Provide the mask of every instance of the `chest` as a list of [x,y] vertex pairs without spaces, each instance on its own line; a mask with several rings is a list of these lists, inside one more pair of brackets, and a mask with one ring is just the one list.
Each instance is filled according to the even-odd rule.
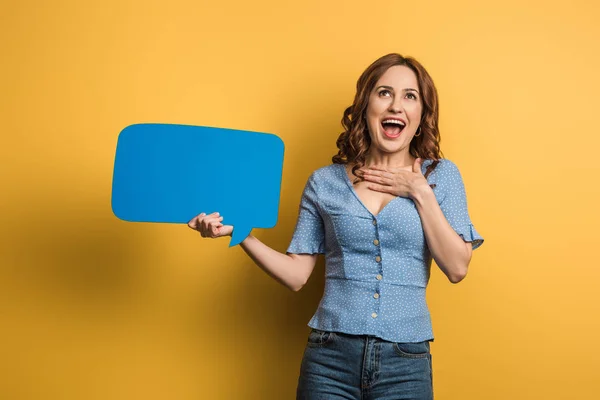
[[378,192],[368,188],[369,183],[365,181],[353,184],[354,190],[361,201],[366,208],[374,215],[378,215],[389,202],[393,200],[396,196],[388,193]]
[[319,192],[319,206],[322,218],[325,223],[326,243],[340,247],[350,254],[371,254],[378,249],[379,244],[374,244],[375,239],[387,253],[386,257],[394,253],[398,254],[404,251],[417,251],[416,257],[420,257],[425,241],[419,214],[413,201],[407,198],[395,196],[389,193],[378,192],[368,188],[371,183],[362,181],[355,183],[351,180],[349,175],[345,175],[343,167],[336,166],[337,170],[330,178],[322,180]]
[[398,196],[388,193],[376,191],[369,188],[370,182],[362,181],[355,183],[356,178],[352,173],[350,165],[345,165],[345,172],[348,178],[348,182],[352,184],[353,189],[356,195],[372,215],[377,215],[393,200]]

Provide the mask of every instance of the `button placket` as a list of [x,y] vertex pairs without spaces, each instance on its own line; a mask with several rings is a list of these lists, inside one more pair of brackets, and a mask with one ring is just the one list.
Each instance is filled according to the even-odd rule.
[[381,263],[382,259],[380,251],[381,251],[380,244],[377,219],[373,219],[372,223],[373,223],[375,230],[375,237],[372,242],[375,247],[375,261],[377,262],[380,273],[376,275],[376,281],[375,290],[373,294],[374,308],[371,314],[371,317],[374,321],[379,316],[380,300],[379,302],[380,294],[380,283],[383,279]]
[[377,280],[381,280],[383,271],[382,264],[381,250],[379,246],[377,249],[378,250],[376,253],[375,260],[378,265],[379,274],[378,274],[376,278]]
[[373,295],[373,299],[371,300],[373,305],[371,317],[374,319],[378,316],[380,309],[380,299],[379,301],[380,296],[379,294],[380,290],[380,286],[379,281],[376,285],[374,294]]
[[[375,259],[376,263],[381,263],[382,259],[381,255],[381,251],[379,237],[377,223],[377,222],[374,218],[373,223],[375,226],[375,238],[372,243],[376,246]],[[377,277],[378,280],[381,280],[381,273],[382,269],[380,264],[378,270],[379,268],[380,273]]]

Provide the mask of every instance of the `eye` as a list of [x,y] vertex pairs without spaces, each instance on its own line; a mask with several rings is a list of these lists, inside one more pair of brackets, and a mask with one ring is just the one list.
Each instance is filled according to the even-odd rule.
[[379,96],[386,97],[390,96],[391,94],[391,92],[389,90],[385,89],[380,91],[379,92]]
[[417,98],[417,97],[414,93],[410,92],[408,92],[406,96],[409,98],[416,100]]

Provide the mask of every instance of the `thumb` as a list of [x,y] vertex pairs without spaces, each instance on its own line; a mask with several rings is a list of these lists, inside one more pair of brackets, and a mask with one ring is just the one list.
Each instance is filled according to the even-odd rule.
[[417,158],[414,163],[413,166],[413,172],[416,173],[422,174],[421,165],[422,167],[422,160],[421,158]]

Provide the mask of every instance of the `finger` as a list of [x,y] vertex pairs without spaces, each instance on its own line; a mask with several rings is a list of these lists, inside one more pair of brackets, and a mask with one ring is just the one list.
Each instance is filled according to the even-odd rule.
[[204,213],[201,214],[197,217],[199,222],[201,222],[209,220],[209,221],[215,218],[218,218],[220,214],[218,212],[214,212],[208,215]]
[[373,169],[366,168],[362,170],[364,174],[379,176],[383,173],[383,171],[374,169]]
[[390,186],[386,186],[378,184],[370,184],[366,186],[371,190],[379,192],[387,193],[391,193],[390,190]]
[[384,171],[388,171],[388,169],[382,166],[374,165],[372,165],[368,167],[365,167],[366,170],[371,170]]
[[205,215],[205,213],[202,213],[197,216],[193,217],[188,223],[188,226],[192,229],[196,229],[198,226],[200,218],[201,220]]
[[215,225],[212,225],[211,228],[211,232],[212,236],[214,236],[218,235],[219,231],[219,227]]
[[224,217],[220,216],[216,216],[211,215],[204,217],[202,220],[202,222],[207,223],[205,224],[211,223],[215,221],[222,221]]
[[223,221],[223,217],[214,217],[208,220],[205,220],[206,226],[215,226],[221,224],[221,221]]
[[195,229],[196,226],[198,221],[196,216],[194,217],[188,221],[188,227]]
[[202,225],[203,229],[208,232],[212,231],[213,227],[219,224],[222,219],[222,217],[217,218],[215,217],[211,217],[213,218],[203,220]]
[[413,172],[416,173],[422,174],[421,165],[422,167],[422,160],[421,158],[417,158],[414,163],[413,166]]
[[386,175],[390,177],[394,174],[397,173],[408,172],[404,169],[400,168],[391,168],[380,166],[371,166],[365,169],[368,169],[366,170],[378,171],[384,175]]
[[365,173],[364,178],[365,180],[370,182],[377,183],[388,186],[392,185],[391,184],[391,179],[384,177],[374,175],[366,174]]
[[230,235],[232,232],[234,227],[225,225],[218,228],[218,237]]
[[224,225],[224,226],[220,228],[220,235],[224,235],[223,236],[227,235],[231,235],[233,231],[233,226],[229,225]]
[[394,177],[394,173],[388,171],[378,170],[368,170],[370,171],[365,173],[369,175],[385,178],[387,179],[391,179]]

